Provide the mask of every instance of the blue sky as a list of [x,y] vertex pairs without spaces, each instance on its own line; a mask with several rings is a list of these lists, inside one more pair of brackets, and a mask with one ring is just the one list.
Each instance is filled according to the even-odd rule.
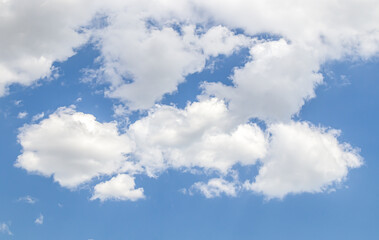
[[[0,41],[0,85],[0,239],[328,239],[376,239],[379,212],[377,178],[379,152],[376,142],[379,103],[378,90],[379,67],[378,4],[374,1],[320,2],[272,1],[262,4],[252,1],[231,2],[166,1],[89,1],[65,2],[11,0],[0,2],[0,29],[4,34]],[[357,5],[367,14],[354,14]],[[339,19],[334,18],[338,9]]]

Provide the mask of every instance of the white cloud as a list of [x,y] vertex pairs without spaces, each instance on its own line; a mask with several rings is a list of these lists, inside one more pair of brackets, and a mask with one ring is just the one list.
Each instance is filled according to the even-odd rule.
[[40,225],[42,225],[44,221],[44,217],[41,213],[38,218],[35,219],[35,224]]
[[[120,199],[128,198],[117,191],[122,187],[130,186],[134,174],[146,174],[152,177],[158,176],[162,171],[171,168],[179,170],[191,170],[199,167],[203,172],[214,171],[222,175],[227,175],[235,164],[248,165],[255,164],[258,158],[262,158],[266,153],[267,143],[265,135],[256,124],[243,124],[235,125],[232,116],[228,116],[228,111],[224,102],[217,99],[209,99],[190,104],[183,110],[168,106],[158,106],[145,117],[130,125],[125,134],[118,134],[116,123],[99,123],[92,115],[76,112],[73,107],[67,108],[60,108],[48,117],[37,124],[27,125],[21,128],[18,138],[23,150],[15,165],[30,172],[53,177],[61,186],[73,188],[92,179],[104,175],[111,176],[118,173],[126,173],[130,175],[120,175],[95,186],[95,192],[93,199],[98,198],[103,201],[111,198]],[[130,189],[130,199],[141,190],[135,191]],[[130,162],[125,154],[130,154]]]
[[356,168],[362,166],[362,160],[358,153],[358,150],[353,148],[348,143],[339,143],[337,139],[339,131],[332,129],[326,129],[314,126],[305,122],[292,122],[288,124],[274,124],[269,127],[269,131],[272,135],[268,155],[261,160],[263,164],[254,182],[245,184],[246,188],[263,194],[269,198],[282,198],[286,195],[306,192],[313,193],[327,191],[336,184],[342,183],[345,179],[350,168]]
[[224,26],[219,25],[211,28],[197,40],[200,42],[198,43],[202,50],[205,56],[209,56],[216,57],[219,55],[224,55],[229,56],[237,50],[242,47],[249,47],[254,41],[246,36],[241,34],[237,35]]
[[15,100],[14,103],[15,106],[21,106],[22,104],[22,100]]
[[[191,0],[196,5],[198,12],[210,17],[215,22],[220,23],[231,28],[240,28],[253,35],[261,33],[268,33],[282,36],[299,46],[306,46],[314,49],[318,49],[321,55],[333,58],[338,58],[346,54],[357,54],[366,57],[378,53],[378,26],[376,23],[379,19],[379,5],[376,1],[368,0],[356,1],[358,0],[343,0],[329,1],[325,0],[317,1],[300,1],[292,0],[288,1],[268,0],[263,3],[258,0],[239,0],[235,1],[225,0],[211,0],[209,1]],[[357,12],[356,9],[360,9],[363,12]]]
[[173,92],[177,89],[177,85],[184,82],[186,76],[203,70],[207,59],[211,56],[217,56],[221,54],[230,55],[241,47],[250,45],[250,40],[242,35],[236,35],[225,27],[215,26],[200,36],[193,25],[180,26],[181,33],[178,33],[172,26],[149,27],[146,22],[126,12],[122,12],[112,19],[109,26],[96,32],[100,46],[103,62],[102,76],[104,80],[112,83],[111,88],[106,92],[107,96],[120,99],[126,103],[131,110],[148,109],[162,98],[164,94]]
[[[80,46],[91,36],[100,51],[100,68],[89,71],[98,81],[107,83],[106,95],[123,101],[114,105],[115,116],[119,117],[130,114],[132,110],[148,109],[148,115],[130,125],[125,134],[119,134],[116,123],[98,123],[92,115],[77,112],[72,108],[61,108],[38,124],[26,125],[20,130],[19,141],[24,150],[17,160],[16,166],[46,176],[51,176],[63,186],[73,188],[96,177],[118,175],[107,182],[99,183],[95,188],[93,199],[129,199],[132,194],[143,196],[142,190],[134,189],[134,175],[143,173],[153,177],[170,168],[187,171],[214,172],[220,176],[205,183],[196,183],[197,188],[207,196],[233,195],[232,184],[223,179],[235,164],[254,165],[259,161],[263,164],[258,175],[253,183],[247,182],[245,188],[264,194],[269,198],[281,198],[290,193],[321,192],[344,180],[350,168],[358,167],[363,163],[357,152],[347,144],[338,143],[336,131],[319,128],[307,123],[296,123],[291,121],[292,116],[298,113],[306,101],[315,97],[315,88],[324,82],[319,70],[321,65],[331,60],[364,59],[377,55],[379,50],[379,3],[368,0],[305,1],[211,0],[205,1],[193,0],[123,1],[113,0],[100,3],[86,0],[46,2],[41,0],[25,1],[0,2],[0,31],[7,37],[0,39],[0,71],[0,96],[11,83],[32,84],[36,79],[51,75],[53,61],[63,61],[74,54],[74,48]],[[204,94],[199,97],[199,102],[189,103],[185,109],[162,105],[153,106],[166,94],[174,92],[186,76],[204,70],[208,59],[222,54],[230,55],[242,47],[250,47],[250,57],[244,66],[235,70],[231,76],[234,86],[226,86],[219,83],[204,83]],[[78,33],[78,29],[89,22],[98,10],[105,16],[106,24]],[[257,117],[264,120],[269,126],[266,132],[247,120]],[[275,38],[258,41],[250,36],[266,33]],[[130,153],[132,161],[125,155]]]
[[[314,88],[323,82],[322,75],[318,73],[321,65],[330,60],[357,59],[361,58],[366,59],[379,53],[379,28],[375,23],[379,21],[379,4],[374,1],[300,1],[282,1],[270,0],[265,2],[240,0],[236,1],[202,1],[194,0],[195,4],[205,15],[212,16],[213,21],[220,23],[230,28],[240,28],[253,35],[263,33],[280,36],[284,39],[277,41],[268,40],[251,48],[251,61],[241,68],[236,70],[232,76],[235,87],[227,87],[219,83],[205,84],[205,92],[230,100],[230,109],[244,118],[257,117],[267,121],[289,121],[292,115],[299,112],[305,101],[315,96]],[[356,8],[360,9],[366,14],[357,14]]]
[[135,185],[134,178],[128,175],[124,174],[120,174],[108,181],[97,184],[94,188],[94,193],[91,200],[99,199],[100,201],[113,200],[127,200],[134,201],[145,198],[143,188],[135,189]]
[[264,134],[258,126],[254,124],[236,124],[233,120],[233,116],[229,115],[227,108],[223,101],[214,98],[190,104],[183,110],[170,106],[157,106],[149,112],[148,116],[137,121],[129,127],[128,134],[135,143],[136,147],[134,154],[141,166],[146,170],[148,175],[153,176],[160,172],[169,168],[181,169],[184,168],[189,169],[197,167],[202,168],[206,171],[211,170],[215,170],[221,173],[226,174],[235,164],[248,165],[255,164],[257,159],[263,157],[266,153],[266,138]]
[[80,184],[88,181],[97,176],[114,174],[122,167],[127,159],[127,155],[132,149],[132,145],[127,136],[118,134],[117,126],[116,122],[104,123],[97,122],[93,115],[76,112],[73,107],[66,108],[64,107],[59,109],[48,118],[43,120],[39,124],[26,125],[20,129],[18,140],[22,147],[22,154],[18,156],[15,166],[23,168],[28,171],[47,176],[53,175],[54,180],[64,187],[74,188]]
[[88,38],[88,34],[84,33],[79,33],[80,27],[89,23],[93,16],[98,6],[95,1],[84,0],[76,1],[71,1],[59,0],[55,1],[33,0],[19,0],[15,1],[0,1],[0,31],[1,35],[0,44],[2,46],[0,52],[0,96],[5,95],[10,84],[17,83],[24,85],[30,85],[40,78],[49,77],[54,69],[51,64],[56,61],[64,61],[69,57],[75,54],[74,49],[86,42]]
[[[258,161],[262,163],[258,174],[252,183],[246,181],[244,188],[264,195],[268,198],[282,198],[289,193],[316,192],[327,191],[345,179],[350,169],[359,167],[363,162],[357,151],[345,143],[339,143],[337,139],[339,131],[317,127],[305,122],[274,123],[268,125],[268,129],[264,132],[254,123],[238,123],[222,100],[211,98],[189,104],[184,110],[171,106],[157,105],[144,117],[129,126],[124,134],[120,134],[115,123],[100,123],[91,115],[77,112],[72,108],[61,108],[38,124],[26,125],[20,130],[19,139],[24,151],[18,158],[16,165],[29,171],[48,176],[53,175],[54,179],[64,187],[73,188],[96,177],[107,175],[112,176],[117,175],[110,180],[96,185],[91,200],[98,199],[105,201],[110,199],[134,201],[144,196],[142,188],[135,189],[134,175],[141,174],[156,177],[165,170],[172,169],[200,174],[212,173],[220,176],[205,183],[195,183],[191,189],[200,192],[209,198],[223,195],[236,196],[241,188],[238,178],[238,174],[232,167],[239,163],[241,167],[255,165]],[[231,174],[237,175],[231,183],[223,179]]]
[[27,112],[20,112],[17,117],[18,119],[22,119],[26,117],[28,114]]
[[[108,92],[108,96],[124,100],[132,110],[149,108],[165,94],[175,91],[178,84],[184,81],[186,75],[203,70],[207,57],[222,54],[230,54],[241,46],[250,46],[251,43],[246,35],[232,33],[229,29],[240,29],[251,35],[265,33],[281,36],[290,43],[283,40],[260,44],[251,49],[252,61],[236,72],[233,78],[237,88],[223,88],[215,90],[220,96],[231,100],[234,110],[245,117],[250,116],[273,120],[288,120],[292,114],[296,114],[307,99],[314,97],[314,88],[322,82],[322,77],[318,72],[321,64],[329,60],[338,60],[347,56],[367,58],[378,53],[379,29],[375,23],[379,21],[378,12],[379,6],[372,1],[359,2],[359,8],[364,10],[367,15],[356,16],[357,1],[321,1],[316,4],[308,1],[302,2],[295,1],[285,2],[273,0],[262,3],[258,1],[193,1],[158,1],[148,6],[142,1],[125,3],[125,8],[112,12],[107,27],[96,32],[104,62],[103,70],[112,84]],[[206,26],[210,24],[214,25],[203,34],[196,32],[193,26]],[[251,89],[254,93],[248,99]],[[124,78],[132,82],[125,83]],[[339,13],[336,20],[335,12]],[[248,105],[252,100],[255,104]],[[261,14],[269,12],[273,14]]]
[[191,188],[191,192],[194,190],[200,191],[206,198],[210,198],[219,197],[223,194],[227,196],[236,197],[239,189],[239,187],[236,183],[232,182],[229,182],[223,179],[219,178],[212,178],[214,179],[210,179],[207,183],[199,182],[195,183]]
[[323,78],[321,74],[317,73],[319,70],[319,62],[315,53],[304,49],[300,49],[282,39],[278,41],[263,42],[252,47],[250,51],[252,59],[241,68],[235,70],[232,79],[235,86],[226,86],[220,83],[204,83],[205,94],[214,95],[228,100],[230,109],[233,113],[241,117],[245,120],[254,117],[269,121],[276,121],[281,120],[286,121],[290,120],[292,115],[298,113],[306,100],[315,96],[314,90],[315,86],[322,83]]
[[114,113],[114,117],[123,117],[127,118],[127,115],[131,113],[130,112],[127,108],[127,107],[122,104],[117,104],[119,105],[114,105],[113,108]]
[[[17,1],[1,1],[0,6],[0,31],[4,37],[0,40],[2,48],[0,56],[0,95],[5,94],[7,86],[13,83],[29,85],[36,80],[51,75],[53,61],[64,61],[75,53],[74,49],[84,44],[91,36],[96,38],[104,61],[102,69],[112,85],[108,92],[109,96],[127,101],[132,109],[147,108],[160,99],[164,94],[175,91],[178,84],[184,81],[186,75],[202,70],[207,57],[222,54],[230,54],[238,48],[247,44],[247,36],[233,34],[230,29],[239,29],[246,34],[253,35],[264,33],[281,36],[288,40],[295,49],[304,49],[304,54],[317,52],[321,64],[328,60],[339,59],[347,56],[368,58],[379,52],[379,30],[376,24],[379,20],[379,4],[373,0],[299,1],[292,0],[288,1],[269,0],[264,2],[253,0],[221,0],[200,1],[196,0],[174,1],[170,0],[146,1],[91,1],[87,0],[46,2],[42,0]],[[82,27],[90,24],[96,13],[101,13],[105,18],[107,23],[101,28],[95,25],[87,28]],[[201,35],[192,31],[193,26],[205,27],[205,33]],[[298,67],[294,64],[288,68],[290,72],[297,71]],[[312,72],[315,68],[311,62],[306,68]],[[290,62],[292,55],[283,58],[283,62]],[[134,83],[124,83],[123,78],[130,78]],[[301,95],[300,101],[308,95]],[[315,79],[309,79],[310,85]]]
[[37,114],[32,117],[32,122],[35,122],[41,119],[45,116],[44,112]]
[[33,204],[37,202],[39,200],[33,197],[28,195],[27,196],[21,197],[17,200],[19,201],[26,202],[26,203]]
[[3,222],[1,223],[0,224],[0,232],[3,233],[10,235],[14,235],[13,234],[10,230],[9,225]]

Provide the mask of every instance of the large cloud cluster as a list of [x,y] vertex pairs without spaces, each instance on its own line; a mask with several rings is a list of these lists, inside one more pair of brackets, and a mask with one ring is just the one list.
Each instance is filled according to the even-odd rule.
[[[23,148],[23,152],[17,159],[16,166],[46,176],[52,176],[62,187],[75,188],[95,178],[117,175],[108,181],[95,185],[93,199],[108,200],[106,199],[135,200],[145,197],[142,188],[135,189],[134,175],[143,174],[153,177],[170,168],[189,171],[196,169],[197,172],[218,174],[220,178],[212,179],[207,183],[197,182],[189,189],[190,193],[198,190],[208,197],[218,196],[222,193],[233,196],[243,189],[262,193],[270,198],[282,198],[289,193],[316,192],[327,190],[345,179],[349,169],[359,167],[362,161],[356,150],[346,143],[339,143],[337,137],[339,132],[335,130],[319,128],[304,122],[274,123],[264,132],[254,123],[236,125],[224,102],[216,99],[189,104],[184,110],[169,106],[158,106],[145,117],[130,125],[125,133],[119,133],[115,123],[98,123],[94,116],[77,112],[72,108],[60,108],[48,118],[32,125],[26,125],[20,130],[19,141]],[[244,166],[253,165],[261,161],[262,166],[254,182],[241,183],[233,167],[237,164]],[[225,179],[233,177],[231,183]]]
[[[310,123],[292,121],[306,101],[315,97],[315,88],[324,82],[319,68],[329,60],[368,59],[379,52],[379,4],[374,0],[290,1],[211,0],[207,1],[192,0],[178,1],[168,0],[146,1],[72,1],[12,0],[0,2],[0,29],[7,37],[0,39],[3,48],[0,55],[0,95],[13,83],[30,84],[41,78],[51,75],[54,61],[63,61],[75,53],[74,49],[91,39],[100,52],[100,67],[89,71],[96,82],[105,84],[105,97],[120,99],[128,114],[132,111],[147,111],[146,116],[131,124],[124,133],[118,132],[116,123],[98,123],[92,115],[76,112],[74,108],[61,108],[41,122],[25,126],[20,130],[19,141],[23,148],[16,165],[29,171],[48,176],[53,175],[55,180],[65,187],[74,188],[97,177],[113,177],[108,181],[97,184],[93,199],[126,199],[135,200],[145,197],[142,188],[135,189],[134,176],[140,173],[155,177],[170,167],[179,171],[195,169],[218,175],[207,183],[195,183],[189,191],[199,191],[209,198],[221,195],[237,196],[238,191],[250,190],[264,194],[268,198],[281,198],[290,193],[317,192],[328,190],[345,179],[349,170],[363,164],[357,150],[346,143],[338,143],[338,131],[314,126]],[[185,109],[159,104],[164,95],[175,92],[188,75],[202,71],[208,67],[209,59],[232,54],[243,48],[249,49],[249,60],[231,73],[232,86],[218,82],[203,82],[197,102],[189,103]],[[255,179],[241,183],[233,168],[237,164],[244,166],[258,164],[262,164]],[[263,129],[249,120],[260,119],[268,126]]]

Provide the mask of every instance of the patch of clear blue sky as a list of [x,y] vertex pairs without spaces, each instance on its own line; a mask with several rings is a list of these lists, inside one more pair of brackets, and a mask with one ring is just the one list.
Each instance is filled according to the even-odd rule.
[[[326,77],[326,85],[317,88],[317,97],[306,104],[300,114],[298,119],[343,130],[340,140],[346,141],[362,149],[361,155],[365,158],[365,166],[350,172],[346,184],[349,188],[342,187],[335,192],[328,194],[304,194],[287,197],[283,200],[265,201],[262,196],[244,192],[236,198],[225,197],[213,199],[206,199],[201,195],[197,194],[193,196],[183,195],[178,190],[195,182],[208,180],[206,176],[194,175],[171,170],[164,173],[157,179],[140,176],[136,178],[137,187],[144,187],[147,199],[135,202],[109,202],[89,201],[90,191],[86,186],[77,191],[70,191],[60,187],[49,178],[28,174],[23,170],[12,167],[20,151],[16,138],[20,126],[30,122],[32,116],[43,111],[48,115],[61,106],[77,105],[78,110],[95,115],[100,122],[112,120],[112,107],[115,101],[93,93],[105,86],[96,87],[79,81],[82,68],[95,67],[92,59],[99,54],[89,46],[80,49],[79,53],[64,63],[55,64],[61,68],[62,75],[59,79],[48,82],[42,82],[41,86],[28,88],[12,85],[10,95],[0,98],[0,195],[0,222],[11,222],[10,228],[15,236],[9,237],[0,233],[0,239],[54,239],[59,240],[100,239],[181,239],[218,240],[229,239],[374,239],[378,236],[379,194],[377,174],[379,170],[377,140],[379,116],[378,73],[379,61],[358,64],[349,62],[325,64],[323,72],[333,71],[335,78]],[[180,108],[197,95],[199,82],[222,80],[226,82],[232,68],[243,63],[247,53],[243,51],[231,57],[218,59],[214,72],[207,71],[189,76],[187,82],[179,85],[178,92],[164,98],[163,103],[175,102]],[[39,199],[38,203],[31,205],[16,201],[20,196],[30,195]],[[246,177],[255,173],[256,169],[246,169],[236,166],[242,171],[241,175]],[[45,216],[44,225],[36,226],[34,222],[41,212]],[[337,78],[343,74],[351,81],[348,85],[340,84]],[[24,119],[16,119],[17,113],[25,111],[30,114]],[[13,105],[15,100],[22,100],[22,104],[18,106]],[[75,102],[80,96],[83,100],[79,103]]]

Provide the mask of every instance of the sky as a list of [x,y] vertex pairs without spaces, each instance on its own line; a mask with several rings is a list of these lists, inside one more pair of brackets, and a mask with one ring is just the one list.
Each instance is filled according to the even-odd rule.
[[379,85],[379,2],[374,0],[295,1],[215,0],[204,1],[140,0],[77,0],[0,0],[0,239],[82,239],[86,240],[151,239],[377,239],[379,218],[378,160],[379,148],[375,139],[378,133]]

